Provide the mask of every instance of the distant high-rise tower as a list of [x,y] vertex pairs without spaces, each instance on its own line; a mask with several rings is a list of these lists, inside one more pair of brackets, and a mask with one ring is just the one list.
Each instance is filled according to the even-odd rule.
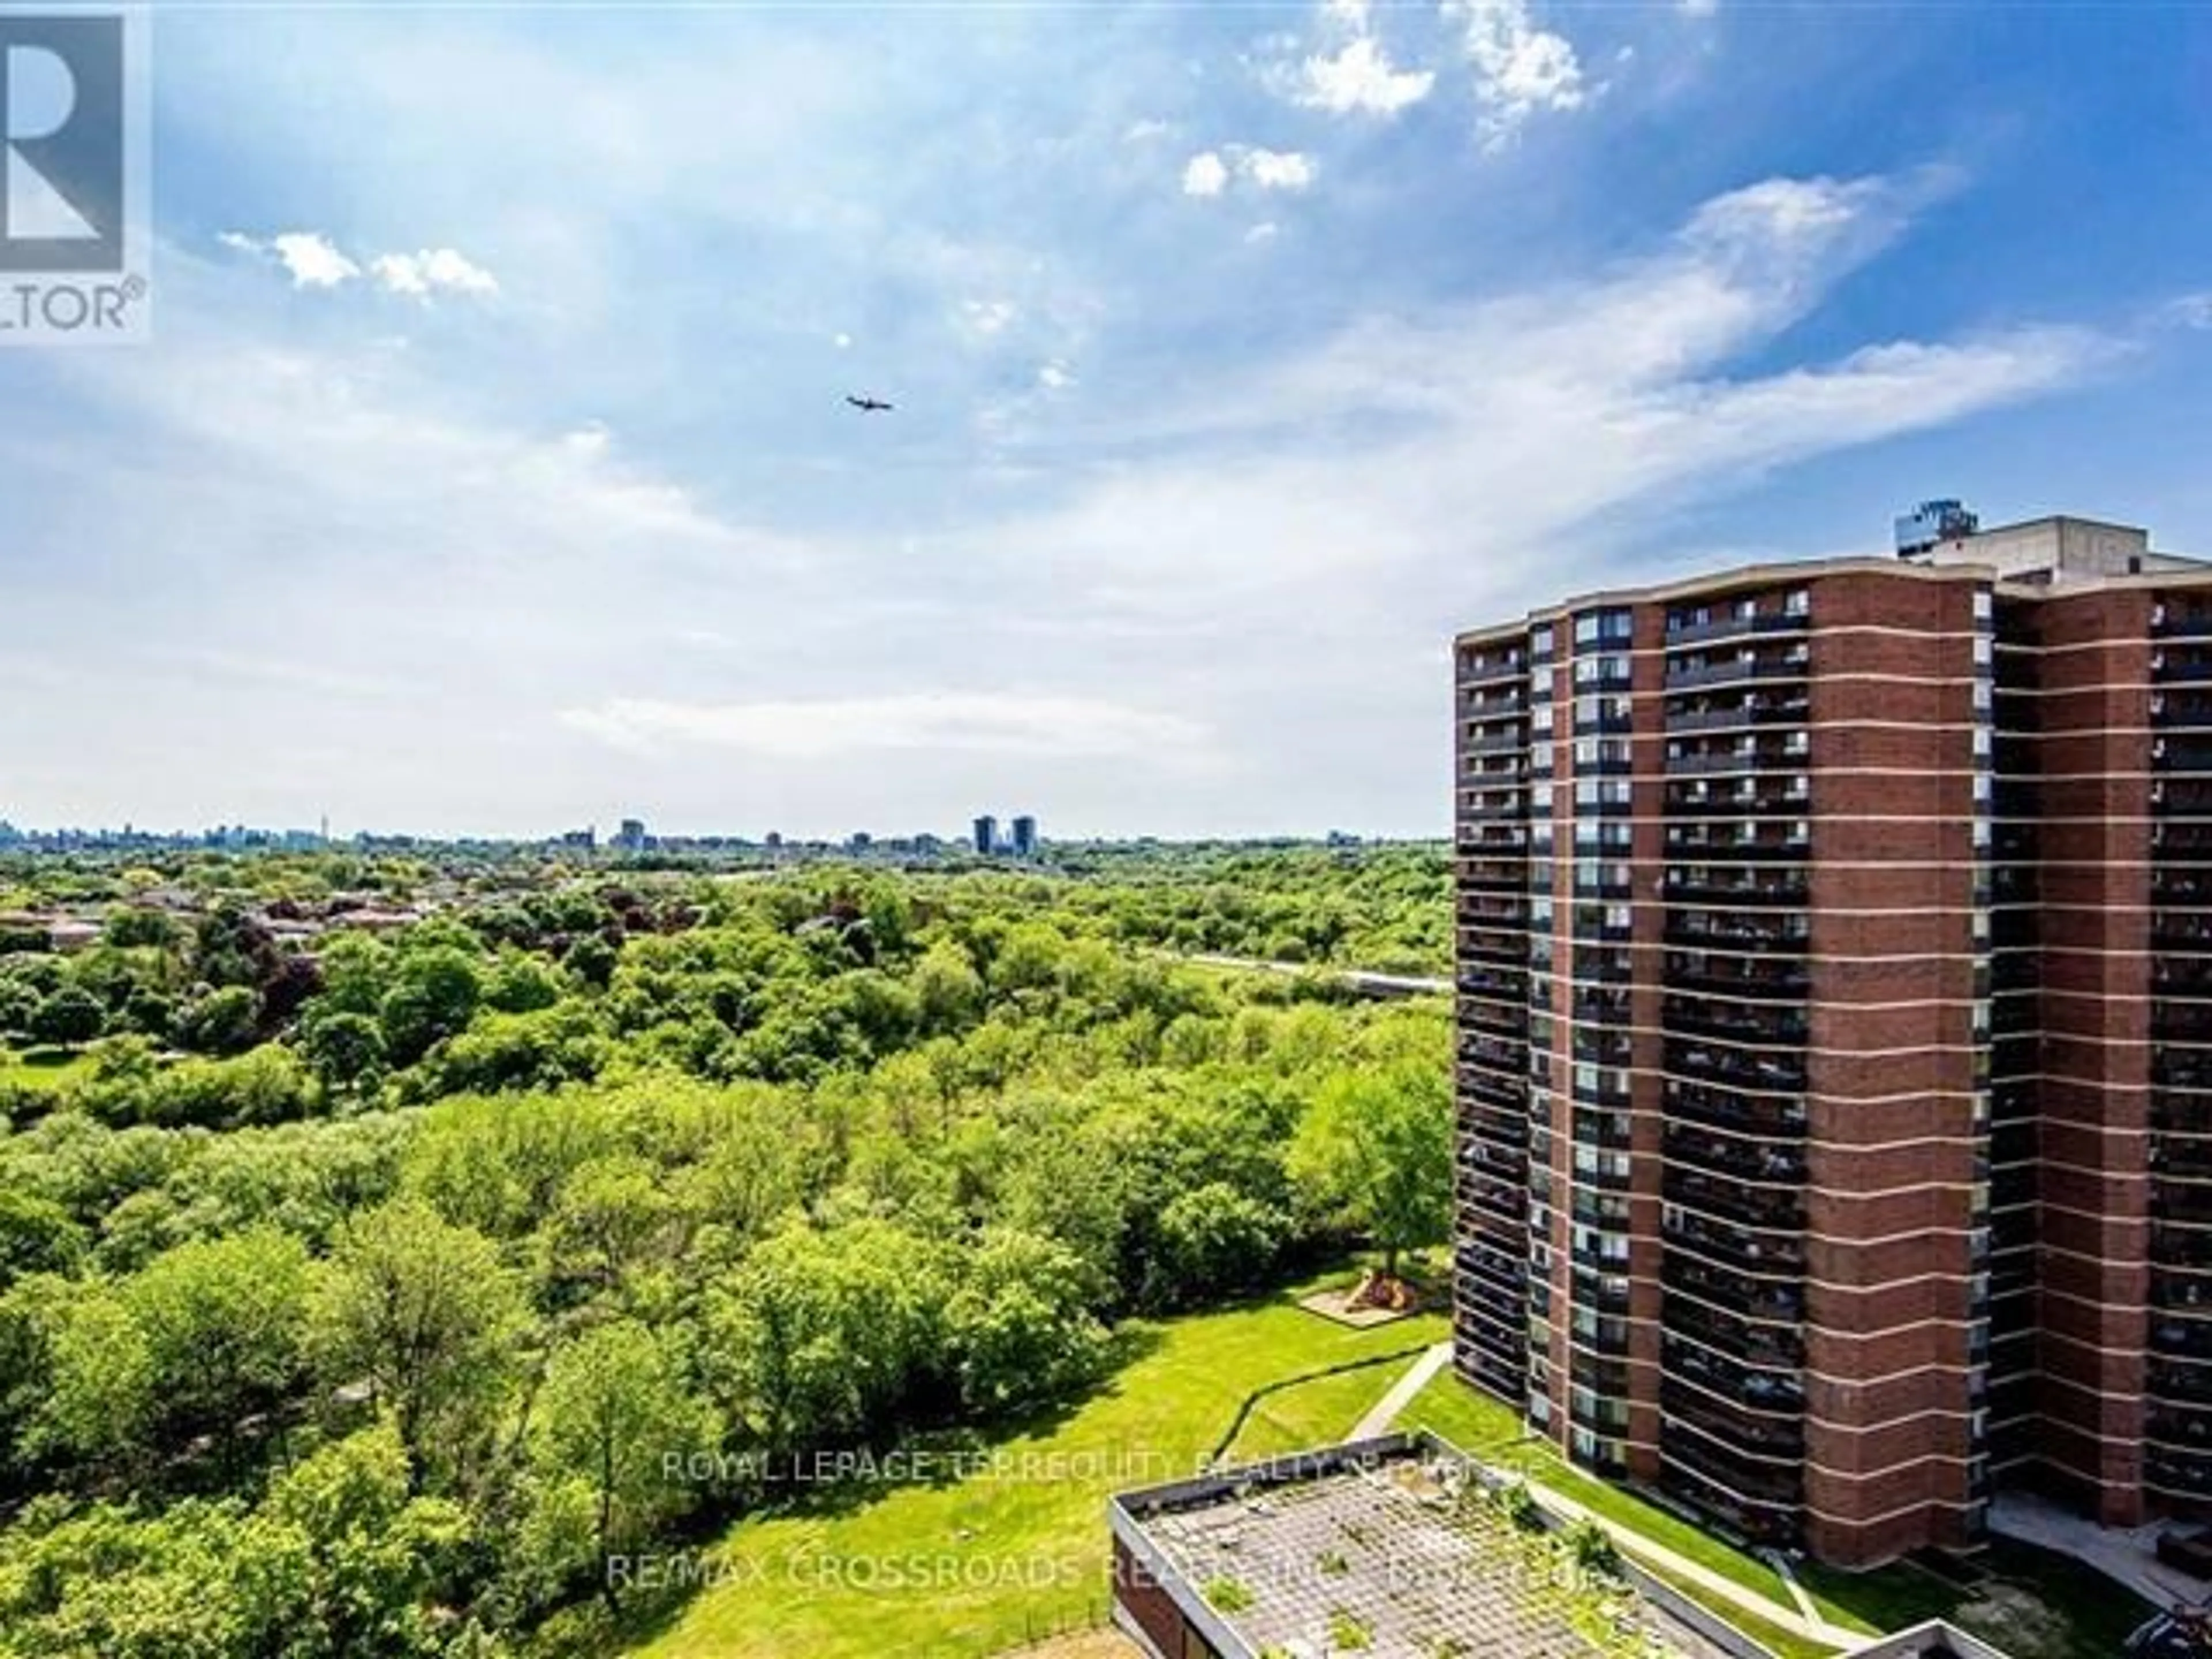
[[636,853],[644,851],[647,840],[647,833],[644,822],[633,818],[626,818],[621,821],[614,842],[616,846],[627,852]]
[[989,856],[996,851],[998,829],[996,817],[986,814],[976,817],[973,823],[973,840],[975,849],[980,855]]
[[1024,858],[1034,856],[1037,848],[1036,821],[1033,816],[1017,816],[1012,822],[1012,848],[1016,856]]

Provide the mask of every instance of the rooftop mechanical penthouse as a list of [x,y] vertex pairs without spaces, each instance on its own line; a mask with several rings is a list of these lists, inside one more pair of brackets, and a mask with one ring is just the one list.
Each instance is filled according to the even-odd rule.
[[1655,1484],[1736,1532],[1851,1565],[1976,1540],[1995,1484],[2036,1483],[2116,1523],[2212,1508],[2212,565],[2151,552],[2144,532],[2063,517],[1984,532],[1953,502],[1899,521],[1899,556],[1771,565],[1578,599],[1457,640],[1455,692],[1459,1151],[1455,1351],[1464,1376],[1513,1402],[1583,1464]]

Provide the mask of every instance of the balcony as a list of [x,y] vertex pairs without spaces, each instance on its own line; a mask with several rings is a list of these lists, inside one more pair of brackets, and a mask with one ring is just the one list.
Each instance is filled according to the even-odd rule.
[[1690,620],[1685,613],[1670,613],[1666,621],[1665,644],[1668,649],[1715,641],[1803,632],[1809,625],[1809,613],[1802,607],[1795,611],[1760,608],[1747,617],[1732,609],[1701,622]]
[[2150,658],[2150,675],[2155,684],[2172,684],[2212,680],[2212,645],[2183,641],[2154,648]]
[[[2159,996],[2152,1003],[2152,1035],[2155,1040],[2190,1044],[2212,1044],[2212,1000],[2178,1000]],[[2162,986],[2159,988],[2178,992],[2180,995],[2202,999],[2212,994],[2190,985]]]
[[2212,1317],[2185,1316],[2172,1310],[2163,1310],[2149,1322],[2148,1350],[2154,1355],[2200,1360],[2212,1360]]
[[1668,1079],[1665,1086],[1666,1109],[1670,1117],[1768,1139],[1803,1137],[1808,1124],[1803,1102],[1707,1088]]
[[1747,1365],[1669,1334],[1662,1342],[1662,1364],[1667,1376],[1692,1384],[1725,1406],[1737,1411],[1789,1417],[1802,1413],[1804,1405],[1802,1381],[1795,1369],[1763,1369]]
[[1753,1541],[1782,1541],[1795,1535],[1795,1511],[1801,1500],[1801,1472],[1794,1463],[1765,1462],[1735,1454],[1692,1425],[1669,1422],[1662,1433],[1661,1449],[1667,1484],[1675,1486],[1678,1475],[1692,1477],[1686,1496]]
[[1763,873],[1741,870],[1708,871],[1672,866],[1666,872],[1664,884],[1668,900],[1735,905],[1805,907],[1808,898],[1807,879],[1801,872]]
[[1737,1044],[1778,1048],[1802,1047],[1807,1040],[1808,1021],[1802,1008],[1753,1005],[1676,994],[1670,991],[1662,1000],[1662,1019],[1668,1035],[1696,1036]]
[[1525,931],[1528,917],[1528,906],[1524,897],[1491,893],[1473,893],[1460,895],[1455,908],[1456,919],[1461,927],[1508,927]]
[[1462,801],[1458,814],[1459,822],[1463,825],[1522,819],[1528,817],[1528,804],[1523,793],[1516,789],[1509,791],[1489,790],[1474,792]]
[[2153,1138],[2149,1150],[2148,1165],[2154,1176],[2172,1181],[2212,1182],[2212,1133],[2201,1133],[2195,1135],[2167,1135]]
[[2160,1364],[2154,1360],[2149,1364],[2146,1376],[2146,1392],[2153,1400],[2190,1406],[2212,1407],[2212,1366],[2182,1364]]
[[1670,1121],[1664,1128],[1663,1156],[1671,1164],[1717,1176],[1770,1185],[1802,1184],[1807,1174],[1802,1142],[1774,1142],[1747,1136],[1716,1133]]
[[1505,730],[1483,729],[1470,733],[1462,738],[1460,747],[1461,755],[1474,757],[1510,755],[1525,752],[1529,746],[1528,736],[1523,729]]
[[1504,1252],[1478,1243],[1462,1241],[1455,1252],[1455,1263],[1462,1271],[1519,1299],[1525,1294],[1528,1276],[1525,1262]]
[[[2197,865],[2183,865],[2173,869],[2158,869],[2150,875],[2150,902],[2154,905],[2212,905],[2212,869],[2204,869]],[[2195,921],[2178,915],[2174,921]],[[2159,915],[2159,923],[2166,920],[2166,915]]]
[[1748,791],[1738,787],[1705,788],[1698,784],[1668,786],[1665,810],[1668,817],[1688,820],[1735,819],[1768,820],[1799,817],[1810,809],[1810,787],[1800,777],[1786,781],[1778,775],[1757,781],[1757,787]]
[[1526,678],[1527,664],[1526,653],[1519,648],[1462,651],[1458,659],[1457,684],[1464,689]]
[[[1669,780],[1689,779],[1716,774],[1795,773],[1805,770],[1808,762],[1808,747],[1799,736],[1784,740],[1765,740],[1748,745],[1736,740],[1700,746],[1693,743],[1669,743],[1663,770]],[[1670,807],[1680,799],[1682,787],[1670,782],[1668,799]]]
[[1806,1087],[1804,1055],[1801,1053],[1749,1053],[1669,1039],[1664,1049],[1663,1067],[1668,1073],[1687,1082],[1715,1085],[1725,1089],[1802,1096]]
[[1803,1315],[1803,1291],[1799,1285],[1769,1279],[1748,1279],[1697,1258],[1668,1251],[1662,1258],[1662,1283],[1669,1291],[1682,1293],[1668,1299],[1668,1309],[1686,1305],[1684,1298],[1695,1298],[1717,1306],[1747,1321],[1766,1322],[1770,1326],[1802,1324]]
[[1779,695],[1753,692],[1733,697],[1686,696],[1670,697],[1665,705],[1664,726],[1668,734],[1707,731],[1805,724],[1810,715],[1809,699],[1802,695]]
[[1784,959],[1771,964],[1777,971],[1802,976],[1803,968],[1790,959],[1802,957],[1809,945],[1809,921],[1802,916],[1674,908],[1668,910],[1662,935],[1665,944],[1692,951],[1707,951]]
[[1462,1061],[1518,1078],[1526,1065],[1527,1044],[1485,1035],[1462,1033],[1456,1048]]
[[2212,1314],[2212,1274],[2154,1273],[2150,1300],[2153,1307],[2177,1310],[2201,1316]]
[[[1759,681],[1801,678],[1809,671],[1809,648],[1802,643],[1780,652],[1750,648],[1723,655],[1698,653],[1679,658],[1670,654],[1667,662],[1664,684],[1667,691]],[[2212,678],[2212,669],[2204,677]]]
[[2185,598],[2162,598],[2154,605],[2151,619],[2151,632],[2159,638],[2212,638],[2212,608],[2194,597]]
[[1805,1444],[1801,1415],[1767,1415],[1716,1399],[1669,1376],[1661,1383],[1660,1404],[1668,1426],[1687,1425],[1750,1456],[1786,1460],[1802,1459]]
[[1496,966],[1526,966],[1530,960],[1526,930],[1492,927],[1461,928],[1458,944],[1462,958],[1469,963]]
[[1744,1228],[1786,1234],[1803,1229],[1807,1213],[1802,1192],[1790,1186],[1747,1186],[1740,1180],[1717,1176],[1669,1163],[1662,1177],[1662,1194],[1668,1201],[1704,1216]]
[[1675,862],[1714,863],[1747,861],[1786,862],[1802,860],[1810,850],[1809,830],[1802,833],[1764,823],[1756,825],[1702,822],[1693,824],[1668,824],[1664,836],[1668,859]]
[[1665,1299],[1662,1318],[1665,1328],[1707,1349],[1714,1350],[1745,1365],[1795,1371],[1803,1364],[1803,1340],[1796,1327],[1776,1323],[1761,1323],[1740,1317],[1678,1292],[1670,1291]]
[[2143,1474],[2146,1483],[2166,1491],[2182,1492],[2197,1498],[2212,1497],[2212,1456],[2203,1452],[2154,1443],[2146,1448]]
[[1797,1543],[1800,1531],[1796,1498],[1771,1504],[1749,1501],[1706,1479],[1692,1463],[1697,1454],[1662,1448],[1662,1485],[1680,1501],[1701,1511],[1725,1531],[1758,1546],[1782,1546]]
[[[1701,950],[1693,953],[1673,951],[1667,953],[1664,972],[1668,988],[1723,996],[1764,1000],[1787,1000],[1804,997],[1809,987],[1809,971],[1802,962],[1734,954],[1706,954]],[[1758,950],[1765,942],[1758,926],[1738,924],[1729,929],[1739,936],[1727,942]],[[1700,945],[1717,941],[1701,938]]]
[[2152,693],[2149,715],[2154,726],[2164,730],[2212,727],[2212,693],[2190,690],[2174,690]]
[[1525,1224],[1528,1212],[1528,1200],[1525,1185],[1504,1182],[1477,1170],[1463,1170],[1455,1189],[1462,1205],[1507,1222]]
[[[2199,821],[2177,822],[2158,821],[2150,826],[2154,856],[2160,860],[2212,858],[2212,824]],[[2160,875],[2189,876],[2200,884],[2205,879],[2204,872],[2161,870]]]
[[1490,966],[1463,969],[1457,976],[1456,981],[1459,991],[1469,997],[1486,997],[1524,1003],[1527,998],[1528,976],[1525,971]]
[[2154,1226],[2151,1233],[2150,1258],[2154,1264],[2212,1270],[2212,1230],[2177,1226]]
[[1746,1226],[1714,1220],[1688,1211],[1662,1212],[1662,1233],[1668,1244],[1699,1255],[1713,1265],[1770,1278],[1798,1276],[1805,1267],[1804,1240],[1801,1234],[1763,1233]]

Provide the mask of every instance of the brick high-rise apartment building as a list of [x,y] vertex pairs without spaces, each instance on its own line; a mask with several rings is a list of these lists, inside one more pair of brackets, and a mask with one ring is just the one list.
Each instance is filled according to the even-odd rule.
[[1577,599],[1457,641],[1458,1368],[1593,1468],[1652,1482],[1737,1532],[1852,1565],[1976,1539],[1993,1482],[2055,1487],[2112,1523],[2212,1504],[2212,566],[2151,552],[2142,531],[2059,518],[1981,533],[1954,504],[1936,504],[1897,557],[1777,564]]

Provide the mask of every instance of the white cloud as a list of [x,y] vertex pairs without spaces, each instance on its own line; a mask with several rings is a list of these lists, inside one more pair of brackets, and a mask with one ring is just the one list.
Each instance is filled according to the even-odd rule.
[[1064,362],[1054,360],[1045,363],[1038,369],[1037,379],[1039,385],[1048,390],[1057,391],[1072,387],[1077,383],[1075,375]]
[[1530,118],[1540,113],[1569,112],[1582,106],[1588,94],[1575,47],[1562,34],[1540,27],[1533,21],[1527,0],[1448,0],[1446,11],[1464,24],[1464,52],[1475,73],[1474,92],[1478,108],[1478,132],[1485,148],[1494,151],[1510,144]]
[[837,349],[843,350],[849,349],[854,343],[853,337],[849,333],[839,332],[832,336],[832,343]]
[[490,298],[500,291],[496,277],[453,249],[443,248],[410,254],[391,253],[378,256],[370,266],[378,281],[389,291],[410,297],[428,298],[440,292]]
[[1184,171],[1183,187],[1185,194],[1208,198],[1222,196],[1234,179],[1240,179],[1261,191],[1301,191],[1311,186],[1318,174],[1318,164],[1310,154],[1230,143],[1218,151],[1206,151],[1193,157]]
[[1186,195],[1200,198],[1213,198],[1222,194],[1229,181],[1229,168],[1218,154],[1212,151],[1204,151],[1193,155],[1187,163],[1182,174],[1182,187]]
[[1719,0],[1678,0],[1678,6],[1680,12],[1686,15],[1696,17],[1705,17],[1713,15],[1718,9]]
[[295,289],[332,289],[362,276],[361,267],[319,232],[285,232],[263,240],[235,231],[222,233],[217,240],[227,247],[274,260],[286,270]]
[[1241,171],[1262,190],[1304,191],[1314,182],[1319,168],[1311,156],[1300,152],[1282,152],[1262,149],[1239,150],[1237,159]]
[[562,723],[621,748],[649,750],[673,743],[724,748],[789,759],[823,759],[876,751],[921,750],[1152,761],[1188,757],[1206,745],[1206,727],[1185,716],[1090,697],[1039,695],[1012,690],[988,695],[942,691],[859,697],[704,704],[623,697],[562,711]]
[[1336,114],[1395,115],[1428,97],[1436,80],[1432,70],[1397,69],[1376,38],[1363,33],[1333,55],[1314,54],[1303,62],[1291,95],[1300,104]]
[[[386,291],[424,300],[441,292],[488,297],[498,293],[500,286],[492,274],[453,249],[447,248],[410,253],[384,253],[370,258],[366,271]],[[237,231],[225,231],[216,240],[226,247],[273,260],[288,272],[295,289],[331,289],[364,276],[364,267],[319,232],[284,232],[264,240]]]
[[1243,240],[1248,245],[1260,245],[1273,241],[1279,235],[1279,227],[1275,222],[1260,222],[1249,228],[1244,234]]
[[1132,122],[1123,133],[1123,142],[1129,143],[1142,143],[1170,136],[1175,131],[1173,123],[1156,118],[1143,118]]

